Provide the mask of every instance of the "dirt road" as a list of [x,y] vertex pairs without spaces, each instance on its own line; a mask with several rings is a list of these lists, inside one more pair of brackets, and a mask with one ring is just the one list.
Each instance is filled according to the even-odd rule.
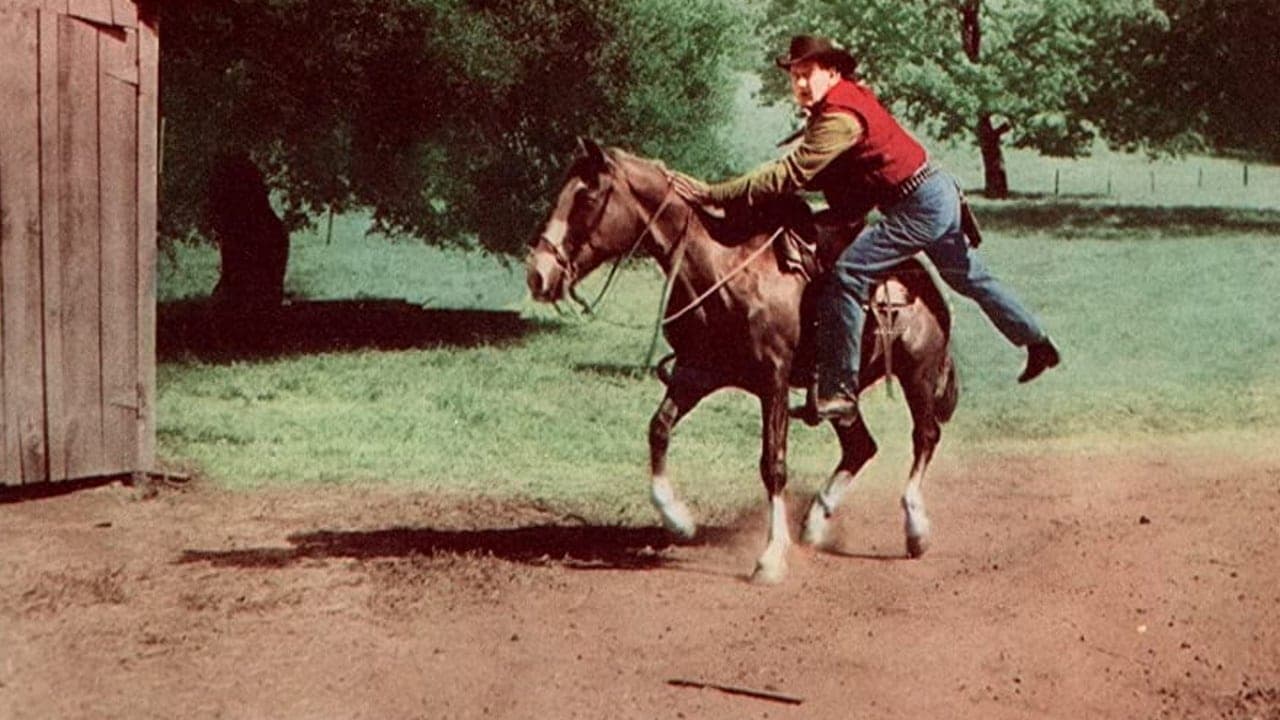
[[[939,462],[927,489],[935,532],[932,551],[920,560],[904,560],[896,489],[855,489],[840,511],[837,546],[825,554],[796,548],[789,580],[779,587],[755,587],[744,580],[763,541],[761,511],[729,527],[706,529],[693,545],[674,546],[656,529],[590,527],[530,506],[377,488],[229,493],[196,482],[145,500],[118,484],[0,506],[0,718],[23,718],[1280,718],[1280,457],[1272,461],[1191,452],[1182,443],[1122,450]],[[667,682],[688,679],[778,692],[804,700],[800,706]]]

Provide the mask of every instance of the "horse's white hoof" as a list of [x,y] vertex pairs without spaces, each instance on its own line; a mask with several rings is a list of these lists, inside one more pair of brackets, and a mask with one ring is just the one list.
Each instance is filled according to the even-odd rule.
[[815,501],[811,506],[806,519],[801,537],[801,543],[814,547],[820,547],[826,544],[830,524],[825,511],[821,504]]
[[697,527],[688,508],[681,502],[675,501],[659,508],[665,528],[682,540],[691,540],[696,536]]
[[906,547],[909,558],[919,558],[928,550],[930,541],[928,536],[916,536],[908,535],[906,539]]
[[917,558],[923,555],[928,549],[931,532],[931,523],[925,512],[918,490],[913,488],[908,490],[902,501],[905,518],[904,526],[908,556],[912,558]]
[[781,583],[785,578],[787,574],[787,566],[785,561],[772,562],[772,563],[763,560],[758,561],[751,576],[751,583],[759,585],[776,585]]

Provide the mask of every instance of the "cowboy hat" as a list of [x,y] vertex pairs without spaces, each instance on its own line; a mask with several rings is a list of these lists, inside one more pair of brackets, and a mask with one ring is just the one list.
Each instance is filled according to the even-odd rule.
[[788,69],[796,63],[810,60],[819,62],[836,70],[845,76],[852,76],[856,70],[858,60],[846,50],[835,44],[832,40],[821,36],[799,35],[791,39],[788,53],[777,57],[775,61],[779,68]]

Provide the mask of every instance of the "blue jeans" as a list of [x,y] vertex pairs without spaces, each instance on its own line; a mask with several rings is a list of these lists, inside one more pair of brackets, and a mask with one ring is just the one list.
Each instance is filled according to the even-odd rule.
[[860,345],[863,329],[865,307],[876,279],[904,259],[924,251],[946,283],[959,293],[976,301],[998,330],[1014,345],[1022,346],[1044,339],[1047,335],[1026,307],[992,275],[976,250],[970,248],[961,228],[959,193],[955,180],[945,173],[937,172],[911,195],[882,210],[883,219],[865,228],[839,257],[820,291],[817,361],[819,395],[827,397],[842,391],[854,395],[859,388]]

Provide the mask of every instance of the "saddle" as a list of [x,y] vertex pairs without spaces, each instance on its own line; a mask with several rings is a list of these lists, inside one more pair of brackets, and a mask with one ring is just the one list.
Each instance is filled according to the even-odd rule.
[[[791,384],[804,387],[812,381],[816,349],[817,305],[817,280],[832,269],[840,254],[852,243],[866,224],[862,217],[854,218],[828,210],[814,212],[800,196],[779,196],[751,206],[737,202],[725,208],[724,218],[719,219],[721,236],[744,242],[763,233],[774,233],[773,249],[781,270],[804,277],[807,285],[801,299],[801,336],[792,370]],[[863,348],[871,354],[870,359],[885,363],[884,373],[892,373],[891,354],[885,351],[900,332],[898,313],[919,299],[934,313],[943,327],[950,330],[950,311],[932,275],[918,258],[903,259],[901,264],[874,283],[866,308],[868,316],[864,329]],[[967,203],[962,203],[962,224],[971,244],[975,246],[982,240]]]
[[704,215],[704,219],[715,226],[715,235],[726,243],[744,242],[763,233],[774,233],[774,251],[781,268],[786,272],[800,274],[808,283],[819,277],[832,267],[837,257],[853,240],[865,224],[862,220],[847,220],[828,210],[814,212],[806,201],[798,195],[771,196],[749,205],[745,200],[732,202],[723,208],[723,214]]
[[[775,219],[775,227],[780,226],[784,228],[775,241],[775,247],[779,262],[784,271],[801,274],[807,281],[811,281],[831,269],[839,255],[857,236],[866,224],[864,219],[849,219],[830,210],[823,210],[803,217],[796,213]],[[971,247],[978,248],[983,239],[980,227],[967,202],[962,195],[960,210],[962,230]]]

